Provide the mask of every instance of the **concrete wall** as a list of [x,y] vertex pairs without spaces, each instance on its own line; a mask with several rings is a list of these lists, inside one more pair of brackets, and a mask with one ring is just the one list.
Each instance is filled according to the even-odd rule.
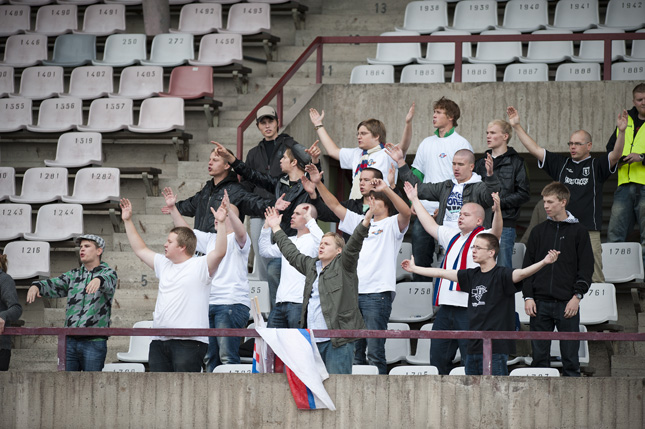
[[242,374],[60,373],[28,373],[11,372],[0,374],[1,426],[6,428],[149,427],[296,428],[442,428],[446,427],[501,428],[643,428],[644,401],[643,378],[588,378],[574,379],[554,378],[434,376],[333,376],[324,384],[336,405],[337,411],[297,411],[283,374],[252,375]]

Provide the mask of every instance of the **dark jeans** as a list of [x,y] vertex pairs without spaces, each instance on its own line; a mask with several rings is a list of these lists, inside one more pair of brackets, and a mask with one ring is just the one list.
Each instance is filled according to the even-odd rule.
[[[422,267],[431,267],[433,260],[433,256],[435,248],[435,241],[433,237],[428,234],[418,219],[415,217],[411,227],[412,239],[412,253],[414,257],[416,265]],[[426,281],[432,281],[432,278],[413,273],[413,281],[417,282]]]
[[[205,358],[206,366],[208,372],[212,372],[215,367],[224,364],[240,364],[239,348],[241,340],[241,337],[223,337],[209,337],[209,342],[208,351]],[[248,320],[250,311],[248,307],[242,304],[234,304],[230,305],[209,305],[209,327],[218,329],[233,328],[245,328]]]
[[9,349],[0,349],[0,371],[7,371],[9,367],[11,356],[11,350]]
[[299,328],[299,324],[301,316],[302,305],[301,303],[281,302],[273,306],[268,319],[268,327],[273,328],[291,328],[295,329]]
[[352,364],[354,353],[354,346],[351,342],[338,347],[333,347],[331,340],[318,343],[317,346],[327,370],[331,374],[352,374]]
[[151,372],[201,372],[203,361],[208,348],[208,344],[194,340],[181,340],[173,339],[171,340],[153,340],[150,345],[149,354],[149,368]]
[[504,227],[502,231],[500,242],[500,250],[499,254],[497,258],[497,266],[512,268],[512,258],[514,245],[516,236],[516,232],[515,228],[511,227]]
[[[393,297],[393,292],[381,292],[383,293],[359,294],[359,307],[367,329],[370,330],[387,330],[387,325],[391,313]],[[385,352],[385,339],[373,338],[361,339],[354,343],[355,347],[354,365],[364,365],[368,364],[377,366],[380,374],[387,374],[387,366]]]
[[[465,369],[466,375],[483,375],[483,354],[468,354],[465,359]],[[508,376],[508,371],[507,363],[508,361],[508,354],[493,354],[491,363],[492,375]]]
[[[645,246],[645,186],[637,183],[625,183],[617,188],[614,194],[611,211],[611,215],[608,227],[607,234],[608,242],[624,242],[632,231],[635,223],[639,226],[640,233],[641,245]],[[643,252],[643,260],[645,264],[645,252]]]
[[271,309],[273,309],[276,303],[276,295],[278,287],[280,282],[281,272],[281,266],[282,258],[275,258],[273,259],[268,259],[267,266],[267,281],[269,288]]
[[[431,339],[430,358],[430,364],[438,368],[440,375],[448,375],[452,366],[452,361],[456,353],[458,347],[463,359],[467,354],[467,350],[468,340],[438,339]],[[441,305],[436,315],[433,325],[432,331],[455,330],[469,330],[469,321],[466,307],[461,307],[445,305]]]
[[[580,311],[573,318],[565,318],[564,313],[567,301],[546,301],[536,300],[537,312],[535,317],[530,317],[530,325],[531,331],[543,331],[552,332],[556,326],[559,332],[579,332],[580,316]],[[579,356],[578,356],[580,341],[560,341],[560,349],[563,366],[563,376],[579,377],[580,373]],[[547,340],[532,340],[533,360],[532,367],[550,367],[550,352],[551,342]]]
[[88,340],[81,338],[77,338],[68,336],[66,350],[66,371],[101,371],[104,365],[107,352],[107,340]]

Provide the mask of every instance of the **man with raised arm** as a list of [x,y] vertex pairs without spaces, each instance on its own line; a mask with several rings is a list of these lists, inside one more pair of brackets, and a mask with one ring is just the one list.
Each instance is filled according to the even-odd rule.
[[568,157],[553,153],[539,146],[535,140],[529,136],[520,123],[520,116],[516,109],[510,105],[507,110],[509,121],[521,142],[531,154],[538,160],[538,166],[544,169],[553,180],[563,183],[569,190],[571,194],[571,200],[568,206],[571,212],[589,232],[594,256],[594,263],[593,282],[604,282],[604,276],[602,272],[601,241],[600,234],[602,226],[602,188],[604,183],[609,177],[614,172],[622,154],[625,137],[624,132],[627,126],[627,114],[625,110],[617,117],[617,124],[619,131],[619,137],[614,148],[609,154],[596,157],[591,157],[592,140],[591,135],[585,130],[575,131],[570,137],[568,143],[570,156]]
[[[206,256],[193,257],[196,247],[196,236],[189,227],[176,227],[171,230],[164,246],[165,254],[161,255],[148,248],[136,229],[132,217],[132,205],[128,199],[121,199],[120,206],[128,240],[136,256],[145,264],[154,270],[159,282],[158,296],[153,316],[153,329],[178,328],[209,329],[209,297],[212,280],[220,263],[226,254],[227,240],[226,218],[228,201],[223,199],[217,211],[211,208],[218,234],[213,249]],[[149,349],[149,367],[151,372],[201,372],[204,358],[208,348],[208,337],[184,337],[154,336]]]
[[[368,236],[361,251],[358,266],[359,290],[359,307],[368,329],[386,330],[391,312],[396,286],[396,264],[398,253],[409,224],[411,212],[407,204],[381,179],[374,179],[372,183],[375,188],[371,195],[374,199],[373,217],[371,222]],[[319,179],[321,174],[311,163],[306,169],[325,203],[340,219],[339,229],[346,233],[353,233],[355,228],[364,220],[364,215],[353,212],[344,207]],[[354,363],[360,365],[369,363],[378,367],[380,374],[387,374],[384,339],[371,338],[366,340],[359,340],[356,344],[356,353]],[[367,347],[367,360],[364,354]]]
[[[233,204],[227,204],[228,210],[225,222],[227,233],[226,254],[220,264],[224,268],[218,269],[211,282],[209,301],[209,327],[218,329],[245,328],[249,319],[250,307],[248,272],[248,260],[251,246],[250,239],[239,216],[239,212]],[[240,364],[240,358],[239,353],[240,337],[223,337],[209,337],[209,344],[205,359],[207,371],[212,372],[215,367],[224,364]],[[175,206],[176,197],[171,188],[167,187],[163,191],[166,207],[169,211],[175,227],[189,227]],[[193,229],[196,239],[196,251],[202,254],[207,254],[215,248],[217,235]],[[228,194],[224,190],[224,200],[228,202]]]

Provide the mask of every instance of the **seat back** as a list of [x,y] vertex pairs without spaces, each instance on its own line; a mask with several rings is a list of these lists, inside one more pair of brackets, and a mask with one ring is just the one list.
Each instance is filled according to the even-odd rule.
[[614,283],[621,283],[633,281],[642,281],[644,277],[644,272],[642,256],[642,248],[640,243],[630,242],[620,242],[618,243],[602,243],[602,253],[603,273],[607,282]]
[[512,2],[507,2],[504,9],[503,28],[507,29],[511,29],[523,32],[529,32],[544,28],[548,25],[548,0],[515,0]]
[[519,317],[520,323],[526,324],[530,323],[530,317],[526,314],[525,309],[525,303],[523,298],[523,294],[521,291],[515,293],[515,310]]
[[[579,55],[575,59],[582,62],[604,62],[604,41],[588,40],[584,40],[580,42]],[[611,60],[616,61],[622,56],[626,55],[626,46],[624,40],[614,40],[612,43]],[[585,34],[612,33],[624,33],[625,30],[609,28],[602,28],[598,29],[592,29],[584,31]]]
[[555,77],[555,81],[599,81],[601,78],[601,67],[599,63],[565,63],[558,66]]
[[612,64],[611,69],[611,80],[645,80],[645,61],[640,61],[638,62],[619,62]]
[[58,140],[56,155],[55,160],[45,160],[45,165],[49,167],[57,167],[74,168],[87,166],[92,164],[101,165],[102,161],[102,134],[95,132],[69,132],[61,135]]
[[[410,338],[387,338],[385,342],[385,352],[387,365],[407,359],[405,358],[411,353]],[[409,325],[405,323],[388,323],[387,328],[389,330],[410,330]]]
[[[551,362],[551,367],[562,367],[560,348],[560,340],[552,340],[551,343],[550,356],[556,358],[556,360]],[[579,350],[578,352],[579,362],[581,366],[587,366],[590,360],[588,342],[586,341],[579,341]],[[579,325],[579,333],[587,332],[587,328],[583,325]],[[554,330],[557,331],[557,328]]]
[[110,66],[86,66],[82,67],[77,67],[73,69],[71,74],[69,92],[67,95],[79,98],[85,100],[99,98],[113,92],[113,68]]
[[26,127],[33,131],[51,132],[62,131],[66,131],[81,124],[83,120],[82,101],[74,97],[68,97],[64,98],[51,98],[42,101],[40,105],[37,127]]
[[126,29],[126,18],[125,20],[126,6],[123,4],[95,4],[87,7],[84,13],[82,34],[93,34],[99,36],[105,36],[119,32],[124,32]]
[[149,98],[144,100],[141,105],[139,120],[137,129],[143,131],[149,130],[149,131],[173,129],[183,129],[184,125],[184,99],[173,97],[165,97],[163,98]]
[[604,26],[615,28],[621,28],[627,31],[632,31],[643,27],[643,17],[645,14],[645,5],[640,2],[626,2],[622,0],[610,0],[607,5],[605,15]]
[[48,52],[47,49],[47,36],[40,34],[20,34],[9,36],[6,41],[4,53],[4,64],[17,67],[26,67],[36,65],[47,59]]
[[34,234],[28,233],[24,234],[25,239],[29,240],[50,241],[60,241],[74,238],[83,234],[83,207],[79,204],[69,204],[58,203],[54,204],[48,204],[41,206],[38,212]]
[[50,245],[48,242],[26,241],[14,241],[7,243],[3,251],[8,260],[8,268],[7,273],[15,280],[27,279],[38,276],[50,277]]
[[30,5],[0,5],[0,37],[3,37],[12,35],[27,31],[31,29],[30,16]]
[[443,64],[412,64],[404,67],[401,74],[400,83],[441,83],[445,82],[445,70]]
[[183,64],[188,60],[194,59],[194,39],[192,34],[178,33],[170,34],[159,34],[154,37],[151,49],[149,61],[140,61],[144,65],[178,66]]
[[[163,91],[163,68],[158,66],[131,66],[123,69],[120,76],[119,93],[110,95],[113,96],[135,99],[142,99],[155,96]],[[172,81],[172,76],[177,68],[174,68],[171,74],[171,83]]]
[[391,65],[361,65],[353,67],[350,78],[350,84],[365,84],[388,83],[394,83],[394,67]]
[[[117,359],[124,362],[135,362],[144,363],[148,362],[149,349],[152,338],[151,336],[131,336],[130,339],[129,349],[127,353],[117,353]],[[134,324],[132,328],[153,328],[153,321],[139,321]]]
[[468,31],[472,33],[479,33],[482,31],[490,29],[498,24],[497,2],[494,0],[478,0],[477,2],[463,1],[458,2],[455,8],[453,24],[452,29]]
[[183,5],[180,13],[178,29],[179,32],[188,33],[196,35],[202,35],[217,31],[222,28],[222,9],[221,4],[214,3],[206,5],[204,4],[195,3]]
[[548,80],[549,66],[545,63],[528,63],[526,64],[511,64],[506,67],[503,79],[504,82],[547,82]]
[[76,67],[90,63],[96,59],[96,36],[87,34],[64,34],[57,37],[54,44],[53,57],[51,61],[42,61],[46,65],[59,65],[69,67]]
[[6,200],[11,196],[15,195],[15,169],[12,167],[0,167],[0,201]]
[[[416,351],[414,355],[409,354],[405,359],[408,363],[416,365],[430,365],[430,357],[431,339],[418,339],[417,344]],[[432,322],[424,325],[419,330],[426,331],[431,331],[433,326]]]
[[213,97],[213,68],[209,66],[182,66],[180,67],[175,67],[171,73],[168,93],[160,93],[161,96],[179,97],[185,99],[193,99],[205,97]]
[[[631,51],[630,60],[635,61],[645,61],[645,40],[632,40],[632,46]],[[645,30],[639,30],[635,33],[645,33]]]
[[104,365],[102,372],[145,372],[145,366],[140,363],[109,363]]
[[611,321],[618,321],[616,294],[615,286],[610,283],[592,283],[589,290],[580,302],[580,324],[587,325],[599,324]]
[[245,373],[252,374],[252,364],[224,364],[218,366],[214,368],[213,373]]
[[6,97],[9,94],[14,92],[14,68],[10,66],[0,66],[0,98]]
[[48,5],[39,7],[37,12],[34,30],[37,33],[49,36],[56,36],[76,30],[78,21],[77,16],[77,5],[62,5]]
[[102,61],[93,61],[94,66],[95,65],[129,66],[147,58],[146,45],[146,34],[112,34],[106,39]]
[[514,244],[512,256],[512,269],[519,269],[523,267],[523,262],[526,249],[526,245],[518,242]]
[[0,132],[8,132],[17,131],[25,128],[33,123],[32,118],[32,100],[25,98],[0,99],[0,115],[3,119],[0,123]]
[[[495,64],[462,64],[462,82],[496,82],[496,76],[497,70]],[[454,82],[455,75],[453,70],[452,82]]]
[[21,195],[19,196],[10,197],[11,202],[34,203],[44,203],[59,200],[68,194],[68,172],[66,168],[35,167],[27,170],[24,175],[22,184]]
[[269,289],[267,281],[253,280],[249,280],[249,296],[252,301],[257,295],[258,299],[261,313],[270,313],[271,310],[270,295]]
[[393,368],[390,370],[389,375],[439,375],[438,368],[434,366],[416,366],[402,365]]
[[229,33],[227,34],[208,34],[202,37],[200,42],[199,53],[197,61],[190,61],[190,64],[216,66],[224,66],[236,63],[241,63],[243,59],[242,39],[242,35]]
[[450,370],[449,375],[466,375],[464,366],[457,366]]
[[16,95],[34,100],[41,100],[57,96],[64,91],[64,71],[62,67],[56,66],[35,66],[24,69],[21,76],[20,85],[20,92]]
[[433,314],[433,284],[430,282],[404,282],[396,284],[396,296],[392,304],[392,309],[390,317],[390,321],[395,322],[404,322],[408,323],[425,321],[430,319]]
[[24,233],[31,233],[32,220],[31,211],[31,206],[28,204],[0,204],[0,217],[3,221],[0,221],[0,241],[7,241],[22,238]]
[[559,377],[560,375],[558,369],[554,368],[536,368],[531,367],[527,368],[517,368],[512,370],[509,374],[509,376],[525,376],[536,377]]
[[[455,59],[454,55],[455,51],[455,46],[453,42],[441,43],[433,42],[427,44],[426,57],[422,59],[418,59],[418,62],[423,63],[454,64]],[[430,35],[437,36],[469,35],[472,34],[467,31],[447,30],[434,32]],[[472,46],[470,42],[464,42],[462,45],[462,57],[468,57],[472,56]]]
[[379,374],[378,369],[379,368],[373,365],[352,365],[352,375],[377,375]]
[[413,1],[408,3],[405,10],[403,30],[415,31],[421,34],[428,34],[438,30],[444,29],[448,24],[448,9],[446,1],[440,0],[428,0],[424,1]]
[[[375,58],[368,58],[367,60],[369,64],[381,64],[404,65],[415,61],[415,59],[421,57],[421,48],[420,43],[378,43],[377,45]],[[419,32],[407,31],[396,31],[394,32],[389,32],[381,33],[380,36],[418,36]]]
[[[522,55],[522,47],[521,42],[478,42],[475,59],[479,62],[485,62],[499,64],[511,63]],[[488,30],[481,33],[483,35],[519,35],[521,32],[514,30]]]
[[598,0],[561,0],[557,2],[554,17],[554,27],[575,31],[582,31],[599,24]]
[[405,260],[410,259],[412,255],[412,244],[408,242],[402,242],[401,246],[397,255],[396,268],[396,281],[399,282],[406,280],[410,280],[413,278],[412,274],[405,270],[401,267],[401,263]]
[[233,4],[229,9],[226,32],[232,32],[244,35],[247,35],[270,31],[271,26],[270,17],[270,5],[261,3],[249,3]]
[[92,101],[89,113],[87,126],[80,126],[76,128],[80,131],[113,132],[124,129],[133,124],[133,100],[129,98],[103,98]]
[[[573,56],[573,41],[530,41],[528,45],[527,56],[521,58],[529,62],[534,62],[555,63],[564,61],[572,56]],[[539,30],[532,33],[537,35],[542,34],[571,34],[570,30]]]
[[118,168],[100,167],[89,167],[79,170],[76,174],[73,193],[71,197],[64,197],[61,199],[65,202],[83,204],[94,204],[106,202],[115,202],[120,200],[120,172]]

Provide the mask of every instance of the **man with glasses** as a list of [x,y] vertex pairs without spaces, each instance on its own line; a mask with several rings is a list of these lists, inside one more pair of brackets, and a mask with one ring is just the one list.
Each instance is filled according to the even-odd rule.
[[[615,147],[609,154],[596,157],[591,157],[592,140],[591,136],[587,131],[581,130],[575,131],[570,137],[568,143],[570,157],[553,153],[539,146],[534,139],[529,136],[521,125],[519,114],[513,106],[507,108],[509,122],[516,132],[519,139],[531,155],[537,158],[539,167],[545,170],[548,175],[554,180],[563,183],[569,190],[571,195],[568,207],[570,211],[589,232],[594,258],[594,265],[593,282],[604,282],[604,276],[602,272],[601,246],[600,235],[602,220],[602,186],[612,173],[616,172],[616,166],[622,155],[624,143],[624,133],[617,139]],[[618,117],[617,124],[619,129],[624,130],[627,125],[627,112],[623,111]]]

